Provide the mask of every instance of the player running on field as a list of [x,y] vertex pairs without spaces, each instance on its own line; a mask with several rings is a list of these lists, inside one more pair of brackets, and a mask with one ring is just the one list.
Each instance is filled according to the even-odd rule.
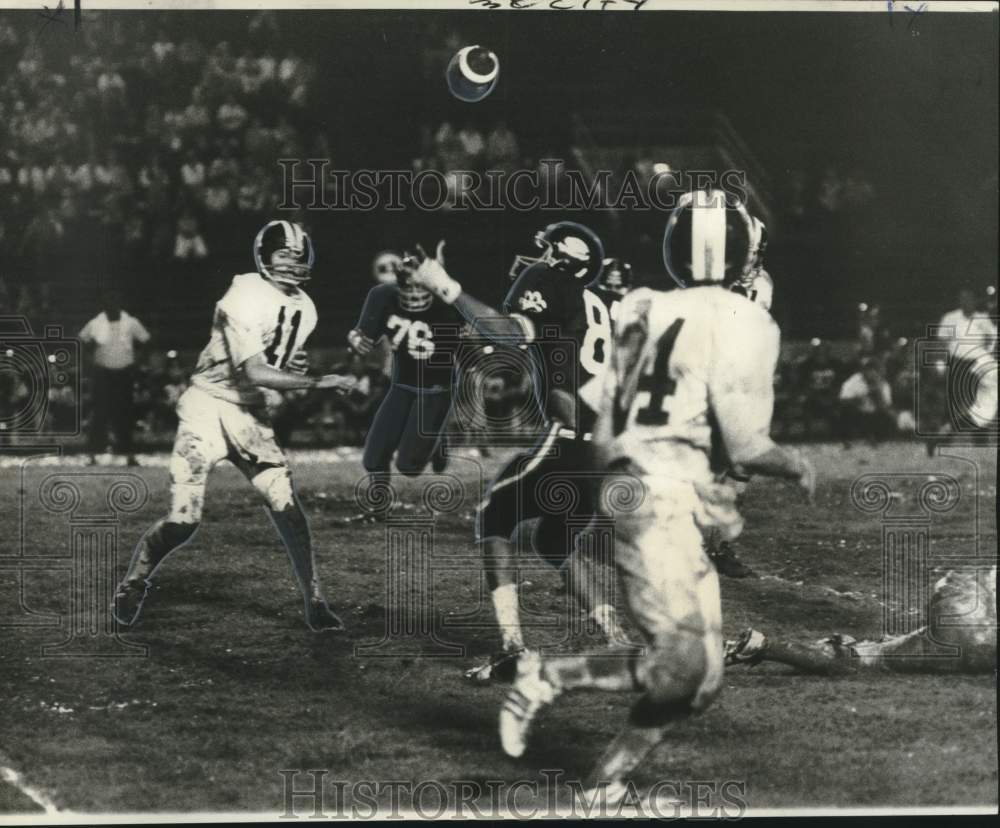
[[343,523],[371,522],[385,518],[393,503],[388,486],[391,463],[395,454],[396,469],[405,476],[418,476],[433,457],[435,471],[443,471],[446,462],[443,432],[451,406],[456,354],[464,321],[455,309],[438,299],[427,289],[415,283],[412,277],[415,262],[394,259],[396,281],[380,284],[369,291],[357,324],[348,335],[349,346],[358,354],[367,355],[383,337],[389,341],[393,352],[391,387],[377,411],[367,434],[362,460],[364,468],[372,475],[370,500],[380,507],[347,519]]
[[210,340],[200,355],[189,388],[177,402],[178,429],[170,462],[170,511],[147,531],[136,548],[127,574],[116,590],[112,610],[117,622],[129,626],[137,621],[154,572],[167,555],[190,540],[200,524],[207,477],[215,464],[228,458],[263,496],[271,520],[287,549],[295,576],[305,601],[306,624],[315,631],[343,629],[343,625],[324,598],[316,573],[309,525],[296,496],[286,458],[277,443],[266,410],[264,389],[349,389],[356,380],[336,375],[307,376],[303,346],[317,324],[316,307],[301,287],[309,278],[315,255],[310,237],[299,225],[286,221],[270,221],[258,234],[252,247],[257,271],[237,275],[215,309]]
[[724,669],[718,574],[705,553],[703,531],[718,526],[730,540],[743,528],[731,486],[716,483],[718,473],[738,462],[747,472],[793,480],[811,497],[815,472],[801,456],[779,447],[768,437],[774,399],[772,383],[779,345],[779,329],[764,310],[728,288],[745,271],[750,255],[750,218],[743,206],[716,191],[685,196],[671,215],[663,244],[668,271],[681,288],[670,291],[639,289],[628,294],[619,312],[611,369],[606,373],[594,442],[606,472],[600,503],[616,520],[615,564],[631,615],[644,640],[645,648],[623,650],[614,658],[608,652],[543,658],[530,650],[518,659],[516,681],[501,709],[499,725],[503,750],[515,758],[524,752],[532,722],[543,707],[568,691],[583,688],[641,693],[627,723],[598,762],[588,783],[614,801],[625,789],[624,780],[665,737],[672,722],[705,709],[719,692]]
[[594,291],[603,272],[603,244],[592,230],[575,222],[560,221],[539,232],[534,239],[543,252],[539,258],[519,257],[515,260],[516,278],[499,312],[468,294],[445,270],[439,258],[423,260],[415,278],[460,312],[482,335],[503,346],[528,348],[533,362],[535,395],[545,423],[543,434],[535,446],[511,459],[489,486],[477,513],[477,541],[482,545],[486,575],[501,635],[502,652],[488,663],[465,674],[474,681],[489,680],[495,664],[508,662],[524,649],[517,594],[517,547],[512,538],[520,524],[538,519],[532,543],[538,555],[560,571],[570,592],[610,640],[624,641],[610,597],[583,554],[573,552],[594,511],[589,445],[595,414],[581,398],[581,387],[604,371],[609,362],[612,335],[611,320],[614,303],[621,297],[617,291],[607,291],[603,297]]

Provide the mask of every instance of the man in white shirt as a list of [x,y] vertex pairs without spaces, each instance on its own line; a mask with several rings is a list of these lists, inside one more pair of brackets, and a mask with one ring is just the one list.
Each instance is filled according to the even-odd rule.
[[840,388],[839,395],[845,439],[863,437],[874,441],[888,437],[892,431],[894,420],[891,389],[888,383],[882,375],[877,362],[870,357],[862,362],[861,369],[846,379]]
[[133,451],[132,434],[134,426],[133,375],[137,347],[148,343],[151,337],[140,321],[123,310],[121,295],[118,291],[112,290],[107,293],[102,311],[88,322],[78,335],[79,340],[92,347],[91,399],[92,411],[88,441],[91,463],[96,463],[96,454],[104,450],[107,442],[109,423],[114,431],[117,449],[126,454],[128,465],[136,465]]
[[937,333],[939,338],[947,340],[949,355],[949,399],[951,411],[951,427],[957,430],[984,429],[995,423],[997,411],[997,366],[995,352],[997,336],[997,327],[987,314],[976,308],[976,297],[972,290],[966,288],[959,292],[959,307],[945,314],[940,321]]

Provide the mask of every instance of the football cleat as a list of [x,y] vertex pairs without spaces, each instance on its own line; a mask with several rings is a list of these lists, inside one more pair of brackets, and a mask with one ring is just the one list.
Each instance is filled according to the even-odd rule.
[[306,619],[306,623],[310,630],[316,632],[343,631],[345,626],[341,619],[334,613],[325,600],[318,598],[313,598],[309,602]]
[[116,590],[111,608],[112,614],[117,623],[123,626],[131,626],[137,622],[145,599],[151,586],[149,582],[143,579],[135,579],[122,582]]
[[711,284],[729,286],[747,276],[754,260],[754,228],[752,220],[744,205],[736,198],[720,190],[684,193],[667,222],[662,245],[663,260],[667,271],[673,281],[682,288]]
[[719,574],[733,579],[752,578],[757,577],[756,572],[738,558],[729,542],[723,541],[716,546],[709,548],[708,553],[709,558],[715,566]]
[[516,650],[501,651],[493,655],[486,663],[463,672],[464,679],[474,684],[486,684],[496,681],[510,684],[515,678],[518,659],[525,651],[524,647]]
[[268,280],[287,287],[297,287],[309,280],[315,257],[313,245],[309,234],[297,223],[284,220],[274,220],[267,223],[256,236],[253,247],[254,260],[258,272]]
[[577,792],[577,802],[585,808],[591,809],[600,808],[599,814],[607,809],[617,806],[623,801],[628,791],[628,787],[624,781],[617,779],[604,784],[595,785]]
[[742,664],[748,666],[753,666],[763,661],[766,642],[766,637],[760,632],[752,628],[748,628],[742,632],[738,639],[725,641],[724,663],[728,666],[736,664]]
[[544,706],[553,702],[559,696],[560,690],[541,675],[542,659],[537,651],[525,650],[517,660],[517,673],[515,681],[502,706],[499,717],[499,730],[502,747],[506,754],[515,758],[522,756],[526,747],[526,742],[534,719]]

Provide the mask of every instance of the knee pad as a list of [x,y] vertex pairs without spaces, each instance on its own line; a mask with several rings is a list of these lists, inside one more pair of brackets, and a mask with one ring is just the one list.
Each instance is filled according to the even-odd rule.
[[272,511],[283,511],[295,505],[294,492],[292,484],[290,471],[286,466],[268,468],[260,472],[252,478],[251,482],[254,487],[261,494]]
[[690,710],[696,699],[700,709],[706,706],[716,694],[705,692],[705,685],[709,672],[709,666],[703,639],[693,634],[678,633],[661,642],[655,642],[651,650],[637,667],[637,678],[644,689],[650,704],[672,706]]

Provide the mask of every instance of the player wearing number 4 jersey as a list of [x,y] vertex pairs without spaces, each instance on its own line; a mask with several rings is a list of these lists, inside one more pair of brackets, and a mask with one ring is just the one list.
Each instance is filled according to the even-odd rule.
[[524,646],[518,606],[515,531],[523,523],[537,519],[533,540],[534,551],[560,571],[567,587],[609,639],[624,641],[601,573],[576,544],[594,515],[592,490],[595,480],[590,467],[589,440],[595,414],[581,398],[581,387],[602,373],[608,364],[612,339],[612,306],[627,288],[628,270],[616,262],[616,282],[598,295],[604,261],[602,241],[586,226],[566,221],[548,225],[535,239],[543,254],[537,258],[517,257],[515,278],[500,313],[461,290],[461,286],[443,269],[440,256],[422,261],[415,278],[460,312],[483,335],[503,345],[528,348],[533,357],[535,394],[546,425],[537,445],[512,459],[491,483],[478,510],[477,540],[482,544],[486,573],[499,626],[503,651],[489,663],[465,674],[473,681],[489,680],[498,664],[510,665]]
[[451,406],[453,378],[462,322],[460,315],[448,305],[436,300],[430,291],[413,283],[411,276],[416,264],[412,258],[398,258],[393,262],[397,281],[376,286],[368,294],[357,325],[348,335],[348,342],[356,353],[367,355],[382,337],[389,341],[393,352],[391,387],[376,413],[367,434],[362,463],[371,476],[370,509],[341,523],[370,522],[384,518],[392,504],[388,482],[394,454],[397,471],[407,476],[419,476],[433,456],[435,471],[442,471],[445,463],[444,428]]
[[316,308],[300,287],[309,279],[314,257],[311,239],[300,226],[286,221],[270,221],[256,237],[253,252],[258,271],[235,276],[229,289],[216,306],[209,343],[200,354],[190,387],[178,401],[178,430],[170,462],[170,513],[152,526],[138,543],[127,574],[116,591],[112,611],[119,624],[130,625],[137,621],[154,572],[167,555],[190,540],[200,524],[207,475],[218,461],[229,459],[264,497],[271,519],[287,549],[296,579],[304,597],[307,624],[314,630],[335,630],[343,626],[324,598],[315,569],[310,530],[295,493],[286,459],[277,442],[266,411],[263,389],[349,389],[355,380],[335,375],[307,376],[304,345],[317,323]]
[[502,708],[499,723],[502,746],[510,756],[522,755],[534,717],[563,692],[579,688],[640,692],[628,724],[614,740],[592,774],[591,785],[614,791],[665,735],[671,722],[706,708],[720,690],[723,671],[723,647],[718,577],[703,548],[702,532],[715,526],[732,539],[743,527],[731,486],[717,483],[717,474],[737,462],[748,472],[793,479],[811,496],[815,475],[806,460],[772,443],[769,432],[773,403],[772,380],[780,343],[777,326],[762,308],[727,288],[745,273],[750,261],[750,218],[743,206],[716,192],[685,196],[669,219],[664,242],[664,256],[669,272],[682,288],[671,291],[635,290],[624,299],[619,312],[611,367],[605,375],[593,445],[606,472],[600,504],[615,520],[615,562],[631,615],[644,640],[645,648],[624,650],[614,659],[608,653],[544,658],[529,651],[518,660],[516,681]]

